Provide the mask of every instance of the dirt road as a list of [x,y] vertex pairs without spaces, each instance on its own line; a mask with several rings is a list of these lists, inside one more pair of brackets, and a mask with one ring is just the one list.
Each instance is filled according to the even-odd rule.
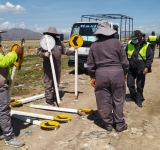
[[[100,127],[101,120],[97,113],[97,109],[95,99],[94,90],[89,84],[89,77],[85,74],[79,74],[79,94],[78,101],[75,101],[74,88],[74,74],[67,70],[63,70],[62,74],[61,83],[61,89],[64,94],[62,98],[61,107],[70,108],[91,108],[94,110],[94,114],[91,116],[80,116],[76,114],[68,113],[72,116],[72,121],[68,123],[63,123],[58,130],[53,130],[49,131],[43,130],[38,126],[25,123],[16,119],[12,118],[13,124],[14,129],[19,138],[25,141],[26,145],[22,148],[17,148],[8,147],[4,146],[4,140],[0,141],[0,150],[27,150],[25,149],[34,150],[160,150],[160,143],[159,145],[160,137],[160,95],[160,72],[159,74],[160,66],[160,59],[155,58],[153,64],[152,73],[146,75],[146,84],[144,90],[144,94],[145,100],[143,104],[143,108],[139,108],[134,102],[125,102],[124,112],[126,121],[128,125],[128,131],[121,133],[116,133],[115,130],[110,133]],[[55,115],[63,113],[61,112],[40,110],[28,107],[29,104],[33,103],[32,101],[31,103],[23,105],[23,107],[13,108],[11,109],[15,110],[19,110],[50,115]],[[44,103],[44,99],[33,102],[39,104]],[[156,51],[155,57],[159,56],[157,51]],[[40,93],[45,92],[41,89]],[[128,94],[128,88],[127,91]]]

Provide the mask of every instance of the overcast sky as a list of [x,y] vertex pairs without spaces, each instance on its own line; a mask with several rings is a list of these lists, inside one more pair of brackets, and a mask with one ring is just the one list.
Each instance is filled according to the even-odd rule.
[[[24,0],[26,1],[20,0],[12,0],[8,1],[2,0],[0,2],[0,30],[7,30],[13,28],[20,28],[29,29],[33,31],[42,33],[47,30],[49,26],[55,26],[59,32],[66,33],[70,33],[70,28],[72,24],[81,20],[81,15],[100,14],[120,14],[128,16],[134,18],[134,29],[139,29],[145,33],[151,33],[151,31],[155,31],[158,34],[160,34],[160,0],[154,0],[150,1],[142,0],[87,0]],[[112,20],[115,22],[120,22],[117,20]]]

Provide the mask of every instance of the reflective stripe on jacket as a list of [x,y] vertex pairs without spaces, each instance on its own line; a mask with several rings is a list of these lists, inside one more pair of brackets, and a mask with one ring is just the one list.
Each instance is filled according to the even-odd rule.
[[148,39],[149,37],[149,41],[154,42],[156,42],[157,38],[157,36],[149,36]]
[[[142,60],[146,60],[146,52],[149,44],[148,41],[146,45],[145,43],[141,49],[140,49],[138,57],[138,60]],[[134,45],[131,44],[131,41],[129,41],[128,44],[127,57],[130,59],[135,49]],[[143,56],[143,59],[142,58]]]

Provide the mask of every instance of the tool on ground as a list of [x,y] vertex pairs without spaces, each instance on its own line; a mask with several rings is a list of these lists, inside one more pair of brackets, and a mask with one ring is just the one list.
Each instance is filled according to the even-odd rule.
[[[17,74],[18,70],[22,69],[21,68],[21,64],[22,66],[23,60],[24,58],[23,53],[19,55],[17,60],[18,61],[14,62],[14,67],[13,65],[11,77],[9,85],[9,95],[11,96],[12,91],[14,84],[14,80]],[[11,49],[11,51],[17,51],[15,50],[21,46],[19,44],[14,44]],[[23,37],[21,40],[21,45],[23,48],[24,46],[25,40]]]
[[41,38],[40,43],[41,47],[46,50],[49,50],[47,51],[51,54],[49,58],[50,60],[51,67],[52,73],[54,84],[56,96],[57,104],[57,106],[59,106],[60,100],[58,88],[57,81],[56,77],[54,64],[53,62],[53,58],[51,53],[51,49],[55,46],[55,40],[52,36],[48,35],[45,35]]
[[29,117],[38,118],[47,120],[51,120],[61,122],[70,122],[71,120],[71,116],[67,114],[61,114],[53,116],[46,115],[33,113],[20,111],[12,110],[11,111],[11,115],[15,114]]
[[57,111],[64,112],[72,113],[76,113],[80,115],[88,114],[92,114],[93,112],[93,110],[89,108],[82,108],[76,109],[64,108],[49,106],[37,105],[31,104],[30,107],[35,108],[49,110]]
[[24,116],[15,114],[10,115],[15,118],[29,123],[40,126],[42,129],[48,129],[52,130],[50,129],[54,130],[58,129],[60,126],[59,122],[55,121],[48,120],[44,121],[39,121],[34,119],[28,118]]
[[14,107],[21,106],[25,103],[26,103],[39,99],[46,97],[45,96],[44,92],[43,94],[40,94],[33,96],[22,99],[19,100],[11,99],[10,104],[10,106]]

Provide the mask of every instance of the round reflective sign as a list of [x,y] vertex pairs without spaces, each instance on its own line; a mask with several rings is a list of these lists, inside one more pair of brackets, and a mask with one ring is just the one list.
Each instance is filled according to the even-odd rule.
[[[55,45],[55,40],[52,36],[48,35],[45,35],[41,38],[40,43],[40,44],[43,49],[48,50],[48,49],[48,45],[50,49],[52,49]],[[46,44],[48,43],[49,45]]]

